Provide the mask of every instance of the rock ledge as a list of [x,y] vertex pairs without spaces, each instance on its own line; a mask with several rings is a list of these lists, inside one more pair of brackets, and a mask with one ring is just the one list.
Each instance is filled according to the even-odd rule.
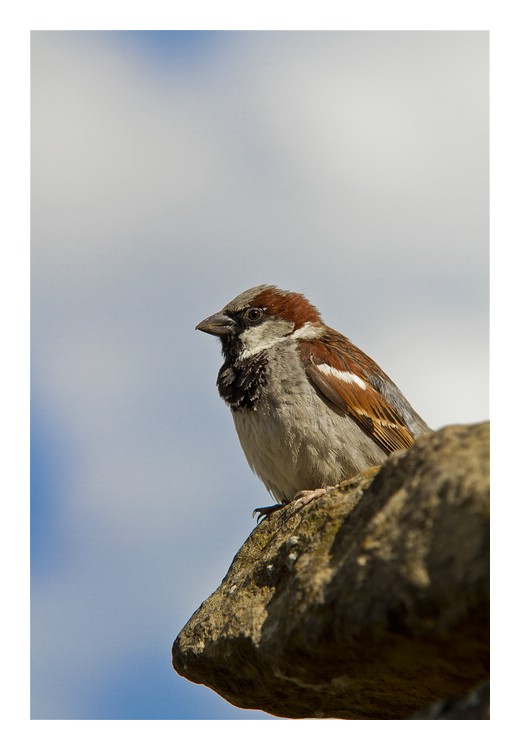
[[237,706],[292,718],[397,719],[442,717],[431,705],[471,695],[488,677],[489,643],[489,423],[450,427],[420,437],[409,451],[392,454],[382,467],[348,481],[303,508],[286,507],[256,527],[237,554],[222,584],[198,609],[176,639],[172,650],[175,671],[193,682],[203,683]]

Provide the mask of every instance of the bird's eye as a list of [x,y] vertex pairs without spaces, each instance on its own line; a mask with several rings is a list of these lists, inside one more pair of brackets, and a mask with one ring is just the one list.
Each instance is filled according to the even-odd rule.
[[260,308],[252,307],[247,310],[244,314],[244,318],[247,322],[251,323],[255,323],[259,322],[263,315],[263,310]]

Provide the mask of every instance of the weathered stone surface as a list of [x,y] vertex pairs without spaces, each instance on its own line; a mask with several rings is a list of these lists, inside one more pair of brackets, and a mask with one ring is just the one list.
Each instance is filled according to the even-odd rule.
[[384,466],[347,482],[303,507],[287,506],[256,527],[238,553],[221,585],[198,609],[173,643],[174,668],[189,680],[205,684],[237,706],[262,710],[282,717],[409,718],[433,704],[463,696],[488,678],[489,624],[489,424],[450,427],[419,438],[409,451],[393,454]]
[[489,682],[485,682],[477,688],[463,697],[439,702],[422,711],[416,713],[410,718],[416,720],[478,720],[476,719],[486,720],[490,718],[490,687]]

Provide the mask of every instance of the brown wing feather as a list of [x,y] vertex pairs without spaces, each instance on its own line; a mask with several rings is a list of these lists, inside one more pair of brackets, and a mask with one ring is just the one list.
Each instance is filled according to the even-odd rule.
[[[400,416],[379,391],[369,383],[355,360],[346,362],[343,345],[340,353],[337,346],[327,346],[324,342],[302,341],[300,345],[305,368],[309,378],[321,395],[350,417],[387,453],[409,447],[413,442],[413,437]],[[325,374],[318,368],[318,364],[326,364],[340,371],[347,372],[361,378],[365,384],[365,389],[354,382],[350,383],[329,373]],[[348,341],[350,347],[354,346]],[[377,368],[379,373],[384,374]]]

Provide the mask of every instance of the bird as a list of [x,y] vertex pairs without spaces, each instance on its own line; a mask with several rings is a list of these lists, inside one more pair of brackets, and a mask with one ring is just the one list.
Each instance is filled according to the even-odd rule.
[[341,333],[325,324],[317,308],[301,293],[284,290],[270,284],[261,284],[241,293],[219,311],[201,321],[195,329],[220,338],[224,362],[217,376],[218,393],[230,409],[240,444],[249,465],[275,501],[275,505],[255,509],[259,521],[294,500],[307,501],[346,480],[384,462],[389,453],[409,448],[416,437],[431,430],[380,366]]

